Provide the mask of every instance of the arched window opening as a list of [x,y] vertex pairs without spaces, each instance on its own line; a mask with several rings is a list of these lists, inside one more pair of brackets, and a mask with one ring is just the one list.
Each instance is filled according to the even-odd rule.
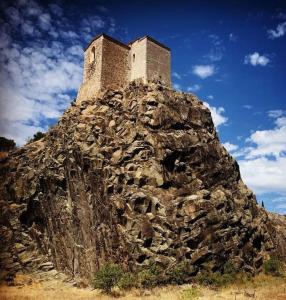
[[135,54],[133,54],[133,62],[135,62]]
[[92,47],[92,62],[95,62],[96,59],[95,54],[95,47]]

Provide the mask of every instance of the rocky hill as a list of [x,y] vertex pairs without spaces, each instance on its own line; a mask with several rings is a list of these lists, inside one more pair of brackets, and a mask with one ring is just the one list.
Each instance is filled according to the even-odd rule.
[[169,270],[183,259],[189,263],[191,275],[201,270],[220,270],[228,260],[238,269],[253,272],[260,269],[270,252],[283,255],[286,248],[285,217],[272,217],[262,208],[258,206],[254,195],[241,180],[238,164],[220,143],[209,111],[195,95],[177,92],[157,84],[144,85],[132,83],[124,91],[107,90],[94,99],[72,104],[63,115],[58,124],[50,130],[43,139],[20,148],[1,161],[0,170],[0,220],[1,248],[0,260],[2,276],[22,270],[40,269],[46,271],[55,268],[73,276],[90,278],[95,270],[107,261],[119,262],[124,268],[133,270],[141,266],[156,262]]

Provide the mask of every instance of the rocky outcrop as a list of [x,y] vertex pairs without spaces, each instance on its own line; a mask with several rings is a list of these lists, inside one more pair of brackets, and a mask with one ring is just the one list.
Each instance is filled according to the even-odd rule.
[[210,111],[193,95],[176,92],[157,84],[131,84],[123,91],[107,90],[96,98],[72,104],[55,127],[51,129],[42,140],[25,146],[11,153],[1,164],[0,190],[1,194],[1,212],[0,225],[2,244],[1,268],[7,272],[23,268],[56,268],[74,276],[90,278],[95,270],[106,261],[120,262],[125,268],[134,269],[155,261],[166,269],[183,260],[189,261],[193,275],[201,269],[220,270],[226,261],[231,261],[236,268],[252,271],[259,269],[268,253],[276,249],[276,229],[267,212],[258,206],[254,194],[242,183],[237,162],[231,157],[220,143],[212,121]]

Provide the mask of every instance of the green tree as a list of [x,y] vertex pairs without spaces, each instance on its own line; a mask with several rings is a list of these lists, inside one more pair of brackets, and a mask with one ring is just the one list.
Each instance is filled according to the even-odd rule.
[[15,141],[11,139],[11,140],[4,137],[0,137],[0,151],[9,151],[15,148],[16,146],[16,145]]

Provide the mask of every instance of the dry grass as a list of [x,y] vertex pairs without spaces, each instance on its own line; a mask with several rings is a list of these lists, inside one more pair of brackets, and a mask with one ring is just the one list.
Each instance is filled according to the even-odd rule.
[[[0,286],[0,300],[68,300],[72,299],[79,300],[94,300],[123,299],[127,300],[140,299],[153,300],[157,299],[166,300],[192,300],[196,299],[201,300],[245,300],[249,299],[264,300],[286,300],[286,282],[285,278],[277,278],[261,274],[252,280],[245,283],[234,284],[225,288],[217,290],[211,289],[204,287],[198,287],[200,296],[192,298],[192,294],[185,291],[189,289],[193,289],[191,285],[177,286],[169,286],[156,288],[150,291],[145,291],[133,290],[125,294],[119,292],[113,296],[103,295],[99,291],[88,289],[81,289],[73,287],[59,280],[40,281],[30,276],[18,276],[16,282],[17,286],[8,286],[4,285]],[[255,297],[251,297],[255,293]]]

